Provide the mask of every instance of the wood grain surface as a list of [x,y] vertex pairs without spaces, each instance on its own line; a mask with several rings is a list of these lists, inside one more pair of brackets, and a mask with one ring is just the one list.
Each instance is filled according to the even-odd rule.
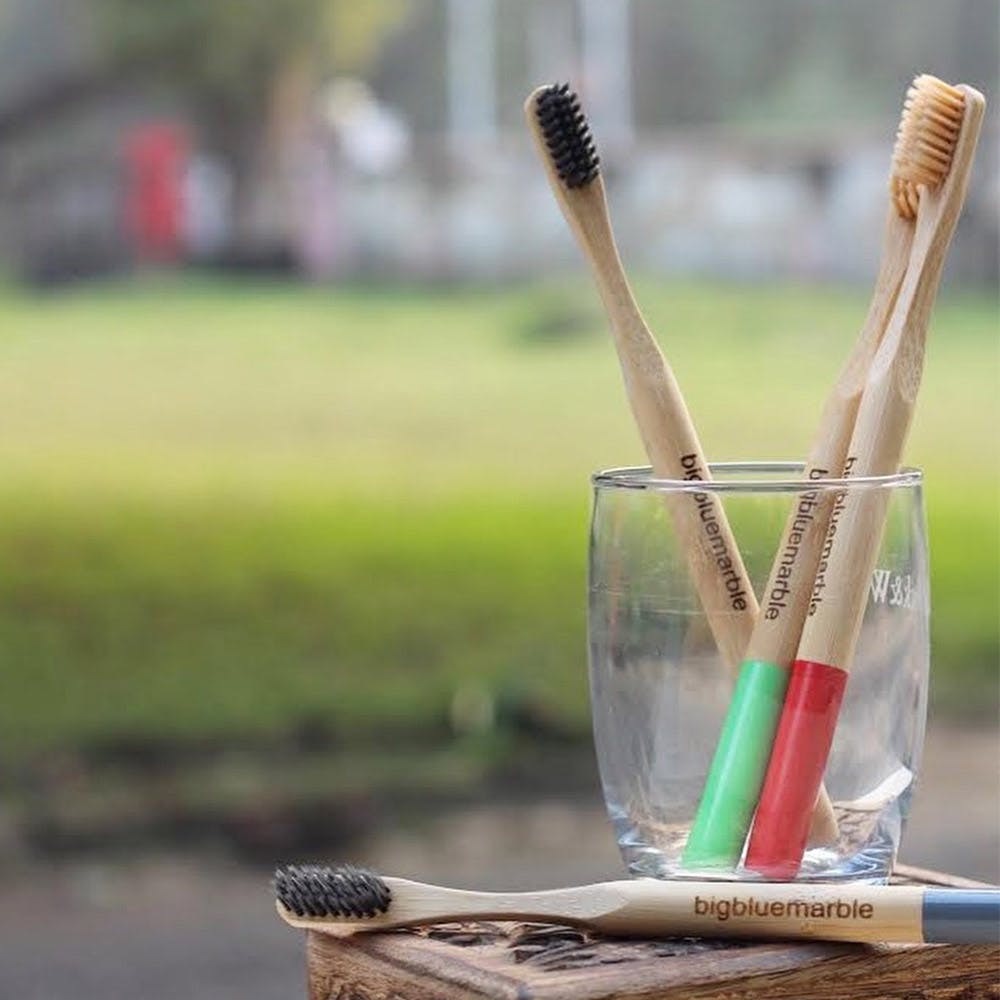
[[[872,946],[828,943],[757,943],[684,938],[659,940],[604,938],[578,929],[549,925],[501,922],[440,925],[419,930],[378,933],[339,938],[313,932],[306,937],[310,1000],[646,1000],[747,1000],[766,997],[793,1000],[848,998],[915,1000],[1000,1000],[1000,946]],[[975,887],[981,883],[899,866],[895,882]]]

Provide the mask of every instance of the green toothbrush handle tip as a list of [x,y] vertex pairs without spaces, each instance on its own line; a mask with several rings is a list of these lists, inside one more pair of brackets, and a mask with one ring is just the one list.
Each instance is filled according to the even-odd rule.
[[738,864],[761,789],[789,678],[789,670],[771,662],[760,660],[747,660],[742,664],[691,831],[681,859],[681,866],[686,869],[720,868],[733,869]]

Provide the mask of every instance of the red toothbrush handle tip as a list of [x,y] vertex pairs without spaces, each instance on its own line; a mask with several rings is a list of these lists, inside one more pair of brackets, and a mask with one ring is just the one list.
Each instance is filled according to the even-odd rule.
[[793,878],[798,871],[805,849],[811,817],[823,778],[846,682],[846,672],[834,666],[806,660],[796,660],[793,667],[746,854],[745,866],[769,878],[785,880]]

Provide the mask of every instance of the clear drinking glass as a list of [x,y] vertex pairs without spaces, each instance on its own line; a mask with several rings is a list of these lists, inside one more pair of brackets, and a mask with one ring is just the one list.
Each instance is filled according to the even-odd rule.
[[[840,827],[838,842],[806,850],[798,880],[884,881],[892,869],[912,794],[924,738],[929,662],[929,596],[926,533],[919,471],[907,470],[893,476],[839,480],[803,480],[801,463],[727,463],[712,466],[712,482],[656,480],[647,468],[616,469],[595,474],[590,551],[589,616],[590,678],[595,741],[605,800],[625,862],[633,875],[676,879],[690,876],[679,864],[735,683],[736,670],[719,653],[692,578],[687,555],[675,529],[668,505],[708,492],[721,500],[757,596],[765,586],[791,504],[808,491],[885,490],[886,522],[824,779]],[[758,880],[760,876],[739,865],[715,877]]]

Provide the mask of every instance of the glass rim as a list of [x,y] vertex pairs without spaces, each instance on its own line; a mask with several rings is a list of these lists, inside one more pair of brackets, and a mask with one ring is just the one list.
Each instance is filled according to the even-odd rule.
[[[707,463],[712,475],[723,473],[746,473],[750,478],[698,480],[691,480],[655,477],[650,466],[627,466],[600,470],[590,475],[593,488],[643,490],[698,493],[799,492],[818,489],[823,491],[865,488],[892,488],[918,486],[923,482],[922,469],[904,466],[898,473],[889,475],[807,479],[801,477],[806,463],[786,461],[724,461]],[[789,474],[783,478],[753,478],[767,475],[780,477],[784,474]]]

